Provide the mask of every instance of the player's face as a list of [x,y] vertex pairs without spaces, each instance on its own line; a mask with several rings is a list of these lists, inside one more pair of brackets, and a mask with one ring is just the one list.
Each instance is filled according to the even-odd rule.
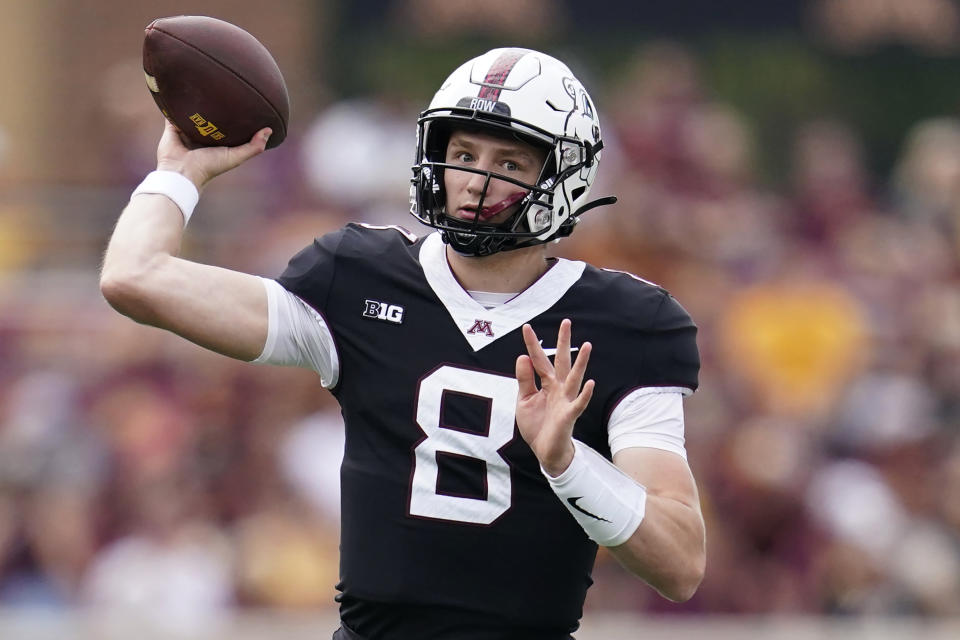
[[[546,159],[546,152],[523,142],[477,132],[456,131],[450,136],[445,161],[451,165],[491,172],[512,178],[528,184],[536,183]],[[507,219],[517,211],[519,203],[528,191],[515,184],[503,180],[491,179],[484,195],[483,190],[487,175],[448,169],[444,173],[444,184],[446,192],[446,210],[448,215],[472,222],[479,216],[482,224],[497,224]],[[482,209],[477,210],[483,195]]]

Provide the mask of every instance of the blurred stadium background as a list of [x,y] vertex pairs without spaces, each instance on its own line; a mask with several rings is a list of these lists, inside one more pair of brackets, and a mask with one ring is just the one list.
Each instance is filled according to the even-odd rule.
[[0,49],[0,638],[325,638],[335,627],[339,413],[310,372],[237,364],[117,316],[97,290],[97,269],[107,237],[133,186],[151,169],[162,121],[145,88],[139,60],[143,29],[154,17],[197,12],[236,22],[260,38],[275,55],[292,91],[292,131],[284,145],[210,185],[186,236],[186,256],[270,276],[310,238],[352,219],[417,226],[405,213],[416,116],[453,65],[496,44],[541,48],[568,61],[598,100],[607,143],[597,193],[620,195],[617,207],[589,214],[561,252],[642,275],[671,289],[699,322],[703,386],[687,404],[687,445],[708,520],[709,558],[706,580],[693,600],[677,606],[663,600],[600,553],[580,638],[658,637],[687,638],[960,638],[960,7],[951,0],[682,0],[673,3],[558,0],[178,1],[3,0]]

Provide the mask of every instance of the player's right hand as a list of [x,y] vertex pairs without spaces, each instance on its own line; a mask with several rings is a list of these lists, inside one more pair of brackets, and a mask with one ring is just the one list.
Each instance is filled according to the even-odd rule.
[[165,121],[165,128],[157,149],[157,170],[177,171],[190,179],[200,191],[213,178],[236,167],[264,151],[272,130],[268,128],[260,129],[247,144],[231,147],[207,147],[188,149],[184,143],[179,130],[171,122]]

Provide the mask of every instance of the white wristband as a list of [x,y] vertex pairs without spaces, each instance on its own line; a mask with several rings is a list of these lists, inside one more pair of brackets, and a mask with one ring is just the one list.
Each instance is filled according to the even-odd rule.
[[148,174],[132,193],[131,198],[139,194],[158,194],[166,196],[178,206],[184,216],[184,227],[187,224],[199,199],[199,192],[195,184],[187,177],[177,172],[157,170]]
[[541,467],[542,472],[553,490],[591,539],[600,545],[610,547],[622,544],[628,540],[644,519],[647,493],[646,489],[593,449],[574,439],[575,454],[570,465],[560,476],[552,477]]

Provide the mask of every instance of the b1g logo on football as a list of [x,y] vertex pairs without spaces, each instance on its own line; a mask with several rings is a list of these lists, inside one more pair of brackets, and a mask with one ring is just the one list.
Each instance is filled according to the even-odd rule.
[[226,137],[224,133],[219,130],[217,126],[207,120],[197,112],[190,117],[190,119],[195,125],[197,130],[201,135],[210,137],[214,140],[219,141]]
[[396,324],[402,323],[404,311],[403,307],[373,300],[366,299],[365,302],[365,308],[362,315],[365,317],[384,321]]

